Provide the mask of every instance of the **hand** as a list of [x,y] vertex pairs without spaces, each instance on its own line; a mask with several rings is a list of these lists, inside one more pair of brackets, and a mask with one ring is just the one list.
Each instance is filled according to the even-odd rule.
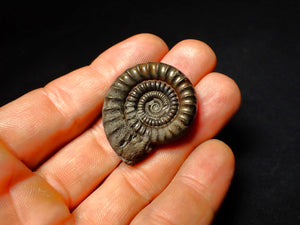
[[[166,44],[156,36],[148,34],[141,34],[132,37],[114,46],[103,53],[90,65],[79,69],[57,79],[40,89],[35,90],[4,106],[0,110],[0,175],[0,220],[2,225],[23,224],[172,224],[208,224],[212,222],[214,214],[218,209],[230,184],[234,170],[234,157],[229,147],[217,140],[207,140],[214,136],[235,113],[240,103],[240,93],[236,83],[226,76],[212,71],[217,61],[214,52],[205,44],[196,40],[184,40],[168,51]],[[188,76],[195,87],[199,104],[198,114],[188,139],[159,148],[148,158],[134,167],[121,163],[119,158],[111,148],[105,136],[100,115],[104,96],[113,80],[126,69],[140,63],[149,61],[161,61],[174,66]]]

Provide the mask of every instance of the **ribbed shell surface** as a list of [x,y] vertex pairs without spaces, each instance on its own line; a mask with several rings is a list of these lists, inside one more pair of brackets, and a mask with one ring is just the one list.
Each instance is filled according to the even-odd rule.
[[104,129],[108,140],[112,147],[125,163],[133,165],[142,160],[152,150],[152,146],[155,145],[168,143],[177,139],[184,134],[191,124],[194,118],[197,108],[197,103],[193,86],[186,76],[174,67],[163,63],[152,63],[140,64],[127,70],[116,79],[108,91],[105,98],[102,112]]

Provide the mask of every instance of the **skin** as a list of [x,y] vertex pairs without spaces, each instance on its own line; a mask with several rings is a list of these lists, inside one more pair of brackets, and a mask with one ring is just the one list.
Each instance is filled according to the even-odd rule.
[[[0,220],[2,225],[9,224],[126,224],[210,224],[228,189],[234,172],[234,156],[229,147],[221,141],[211,139],[223,127],[239,108],[241,98],[239,89],[233,80],[222,74],[213,72],[216,62],[216,56],[209,46],[199,40],[185,40],[180,42],[170,50],[160,37],[149,34],[139,34],[117,44],[104,52],[89,65],[74,71],[51,82],[44,87],[30,92],[0,109]],[[187,75],[195,87],[199,104],[197,117],[191,130],[185,138],[172,144],[158,148],[152,155],[142,162],[132,167],[120,162],[119,158],[111,148],[104,134],[101,116],[101,110],[105,94],[113,80],[126,69],[140,63],[149,61],[161,61],[174,66]]]

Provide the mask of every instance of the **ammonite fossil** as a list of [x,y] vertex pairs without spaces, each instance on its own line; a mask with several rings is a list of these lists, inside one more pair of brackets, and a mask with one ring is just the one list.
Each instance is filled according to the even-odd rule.
[[190,126],[194,118],[197,108],[197,103],[193,86],[186,76],[181,72],[175,68],[167,64],[150,62],[151,63],[140,64],[127,70],[117,78],[111,86],[105,97],[102,114],[104,129],[109,142],[112,147],[126,164],[133,165],[137,163],[147,156],[153,148],[154,145],[165,144],[175,140],[182,136]]

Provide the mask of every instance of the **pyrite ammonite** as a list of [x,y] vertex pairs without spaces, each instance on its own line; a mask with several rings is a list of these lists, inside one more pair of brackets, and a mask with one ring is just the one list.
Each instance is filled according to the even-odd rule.
[[177,139],[183,135],[192,123],[197,109],[197,103],[193,86],[187,77],[181,72],[172,66],[162,63],[149,62],[137,65],[127,70],[116,79],[106,94],[102,112],[104,129],[108,140],[113,149],[121,158],[126,163],[130,165],[136,164],[147,156],[155,145],[164,144],[168,143]]

